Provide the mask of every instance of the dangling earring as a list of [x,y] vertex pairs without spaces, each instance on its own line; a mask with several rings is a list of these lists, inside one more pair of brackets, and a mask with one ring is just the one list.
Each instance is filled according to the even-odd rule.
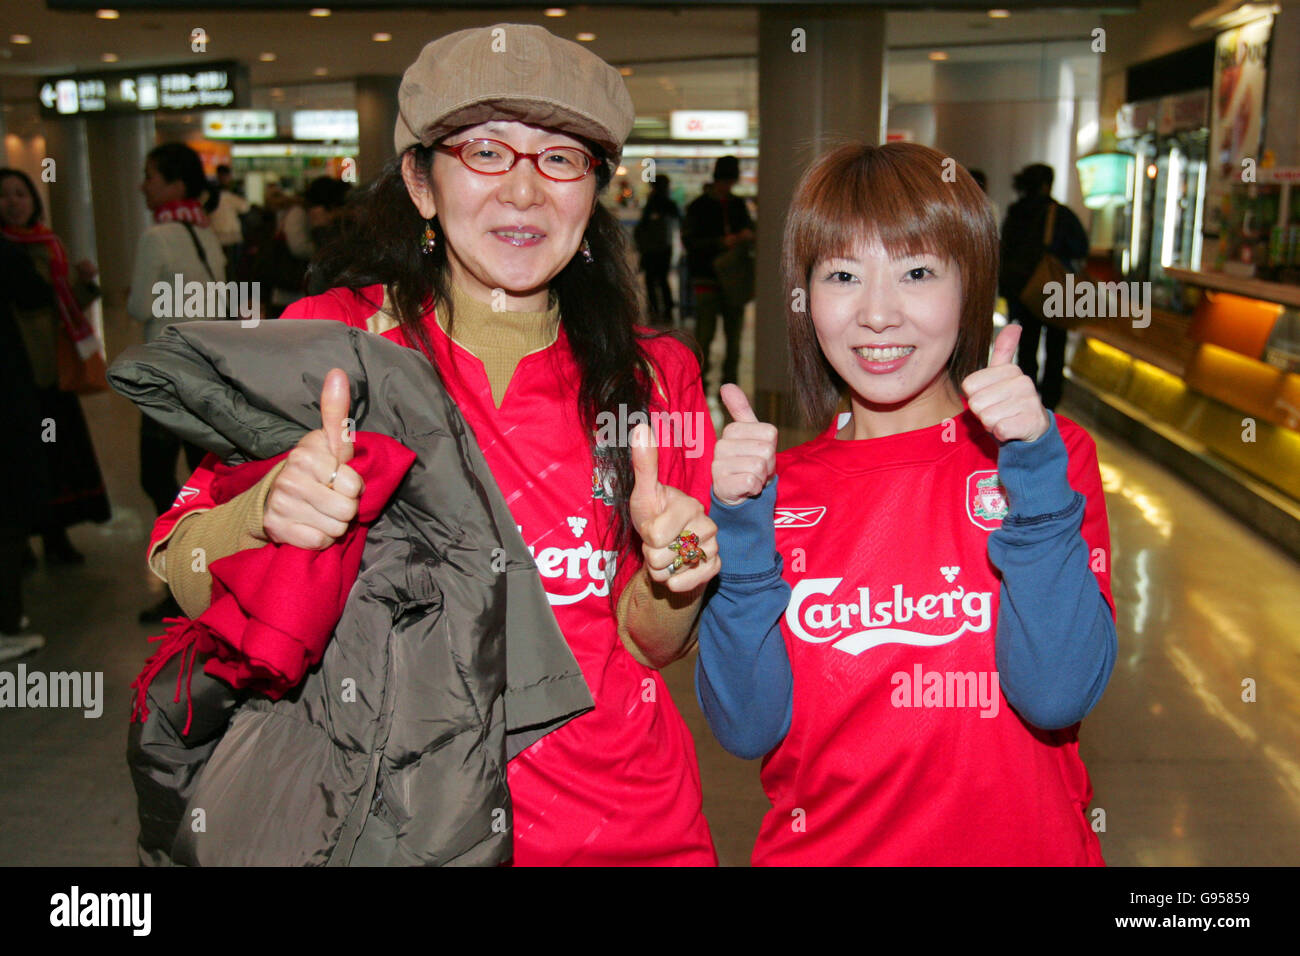
[[433,252],[437,243],[437,239],[436,234],[432,226],[432,220],[427,220],[424,230],[422,241],[422,252],[427,255]]
[[586,237],[585,236],[580,247],[580,251],[583,257],[585,264],[590,265],[595,261]]

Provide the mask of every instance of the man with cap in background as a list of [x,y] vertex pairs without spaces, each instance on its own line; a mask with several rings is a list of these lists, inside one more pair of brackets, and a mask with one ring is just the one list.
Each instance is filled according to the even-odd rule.
[[731,192],[740,177],[739,162],[736,156],[723,156],[716,160],[711,185],[687,207],[682,235],[695,294],[696,334],[703,354],[702,365],[706,394],[708,390],[709,354],[719,313],[722,317],[726,346],[721,379],[718,385],[737,380],[740,336],[745,302],[730,302],[722,291],[714,265],[715,259],[739,242],[753,242],[754,224],[744,200]]

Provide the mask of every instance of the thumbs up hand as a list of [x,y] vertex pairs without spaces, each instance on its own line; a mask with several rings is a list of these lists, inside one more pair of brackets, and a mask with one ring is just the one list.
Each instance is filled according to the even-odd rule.
[[774,473],[778,434],[775,426],[758,421],[744,392],[734,384],[722,385],[721,397],[734,421],[726,425],[716,446],[712,469],[714,496],[727,505],[737,505],[746,498],[760,494]]
[[1040,399],[1034,382],[1019,369],[1014,360],[1022,329],[1018,324],[1005,326],[996,339],[990,364],[966,377],[961,384],[970,408],[987,430],[1001,442],[1016,440],[1031,442],[1046,433],[1051,427],[1051,418]]
[[272,484],[264,508],[263,528],[270,541],[316,550],[324,549],[345,534],[349,524],[356,515],[364,484],[358,473],[346,464],[354,454],[354,431],[348,418],[350,395],[347,375],[340,369],[332,369],[324,380],[320,401],[322,428],[306,434],[288,454],[285,465]]
[[[710,580],[721,569],[716,543],[716,527],[698,500],[674,487],[663,485],[658,479],[658,451],[650,428],[642,423],[634,429],[630,437],[634,484],[629,500],[632,523],[642,540],[642,549],[648,576],[675,592],[691,591]],[[691,534],[698,540],[693,546],[703,554],[695,560],[685,560],[683,537],[688,541]]]

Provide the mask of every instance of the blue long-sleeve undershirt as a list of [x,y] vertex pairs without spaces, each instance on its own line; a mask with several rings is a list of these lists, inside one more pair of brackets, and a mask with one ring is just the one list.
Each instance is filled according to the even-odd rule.
[[[1002,575],[995,653],[1001,688],[1009,702],[1028,723],[1047,730],[1067,727],[1082,719],[1101,697],[1118,653],[1113,615],[1089,566],[1089,549],[1080,532],[1086,500],[1068,484],[1068,454],[1053,417],[1050,430],[1033,442],[1010,441],[999,449],[998,473],[1007,491],[1009,514],[989,539],[989,556]],[[710,509],[723,562],[718,588],[702,611],[696,672],[697,695],[708,723],[724,749],[750,760],[773,750],[788,733],[792,716],[792,673],[780,625],[791,591],[781,576],[782,560],[775,547],[774,512],[778,477],[759,496],[731,507],[714,498]]]

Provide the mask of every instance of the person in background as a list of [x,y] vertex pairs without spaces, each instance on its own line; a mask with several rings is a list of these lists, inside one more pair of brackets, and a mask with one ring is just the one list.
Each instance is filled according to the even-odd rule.
[[327,175],[315,179],[308,185],[301,202],[289,205],[281,219],[276,241],[275,262],[273,268],[273,314],[279,316],[287,306],[301,298],[308,289],[307,273],[310,262],[320,246],[319,241],[332,235],[332,223],[346,202],[350,186]]
[[8,449],[15,462],[23,462],[22,467],[6,467],[0,477],[0,663],[40,649],[46,643],[43,635],[28,630],[29,621],[23,613],[22,590],[23,559],[27,535],[38,529],[47,504],[44,444],[40,441],[41,421],[38,394],[15,312],[41,309],[54,293],[52,285],[38,271],[32,259],[18,245],[0,237],[0,396],[9,426]]
[[251,207],[248,201],[233,189],[231,168],[227,165],[219,165],[217,169],[217,179],[210,187],[208,200],[205,204],[205,210],[209,215],[211,226],[220,243],[227,262],[227,279],[235,278],[230,273],[239,257],[242,238],[241,217],[247,214]]
[[[1019,345],[1018,366],[1036,384],[1044,404],[1050,410],[1056,407],[1062,395],[1067,331],[1062,327],[1046,323],[1045,360],[1041,382],[1038,376],[1038,345],[1045,323],[1020,302],[1020,292],[1033,275],[1045,248],[1062,261],[1068,271],[1079,271],[1089,251],[1088,235],[1076,215],[1067,207],[1054,201],[1050,195],[1055,174],[1051,166],[1038,163],[1026,166],[1013,178],[1013,186],[1019,197],[1009,208],[1002,226],[999,289],[1008,302],[1010,321],[1019,323],[1024,329]],[[1055,217],[1052,236],[1046,248],[1043,242],[1048,211],[1055,208]]]
[[681,212],[670,196],[671,177],[659,174],[654,180],[641,217],[634,232],[634,240],[639,254],[641,267],[645,275],[648,307],[652,323],[661,326],[672,326],[674,304],[668,279],[673,253],[673,222],[680,224]]
[[[351,189],[350,184],[328,177],[320,177],[309,186],[305,196],[305,205],[311,244],[314,251],[323,249],[342,235],[341,220]],[[309,270],[306,284],[307,294],[313,295],[323,293],[329,287],[317,272]]]
[[739,160],[734,156],[723,156],[716,159],[712,181],[703,194],[688,205],[682,231],[682,239],[687,250],[695,297],[696,335],[702,354],[702,370],[708,392],[709,354],[719,315],[722,319],[726,346],[721,382],[735,382],[738,373],[739,350],[744,304],[728,302],[717,279],[714,260],[737,243],[754,240],[754,224],[743,198],[731,194],[740,177]]
[[974,168],[968,170],[972,178],[976,183],[987,198],[994,213],[995,221],[1000,220],[1000,210],[997,204],[988,196],[987,175],[982,169]]
[[[170,143],[157,146],[147,155],[141,191],[155,222],[141,237],[137,247],[127,307],[128,315],[144,324],[144,342],[154,341],[170,323],[203,319],[210,316],[185,316],[177,309],[158,309],[153,290],[158,281],[173,287],[176,282],[224,282],[225,255],[200,201],[207,185],[199,155],[183,143]],[[158,515],[170,509],[180,486],[176,478],[177,456],[183,450],[189,470],[196,468],[205,455],[200,447],[184,441],[147,416],[142,416],[140,439],[140,480]],[[140,613],[141,623],[154,623],[182,612],[169,593],[158,604]]]
[[103,350],[99,338],[83,311],[99,296],[94,263],[84,260],[71,267],[64,246],[43,221],[43,206],[32,180],[17,169],[0,169],[0,223],[5,237],[25,255],[49,287],[49,293],[33,308],[14,302],[12,309],[36,392],[40,420],[55,423],[54,440],[42,442],[49,485],[47,492],[48,504],[40,530],[47,563],[81,564],[85,558],[71,543],[66,528],[85,521],[104,522],[110,519],[110,506],[84,414],[77,393],[60,389],[58,353],[61,345],[83,360]]

